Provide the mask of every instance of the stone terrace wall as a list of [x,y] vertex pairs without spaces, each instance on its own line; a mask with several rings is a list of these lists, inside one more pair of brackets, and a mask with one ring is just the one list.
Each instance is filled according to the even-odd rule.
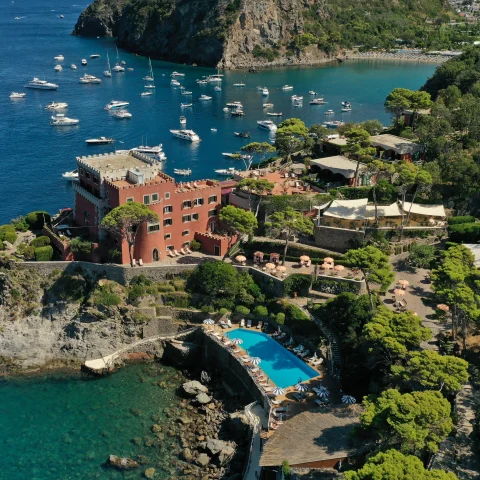
[[344,252],[350,240],[354,240],[363,241],[365,233],[362,231],[335,228],[323,226],[315,226],[314,232],[315,244],[319,247],[333,250],[339,252]]

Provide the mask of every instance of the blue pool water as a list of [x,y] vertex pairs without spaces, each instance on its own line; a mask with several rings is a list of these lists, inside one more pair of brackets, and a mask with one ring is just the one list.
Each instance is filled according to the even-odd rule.
[[228,333],[229,338],[239,338],[243,340],[242,348],[247,351],[251,357],[258,357],[262,360],[259,366],[272,381],[278,386],[284,388],[289,387],[297,383],[299,380],[304,381],[319,375],[317,371],[310,367],[305,363],[266,334],[254,330],[238,329]]

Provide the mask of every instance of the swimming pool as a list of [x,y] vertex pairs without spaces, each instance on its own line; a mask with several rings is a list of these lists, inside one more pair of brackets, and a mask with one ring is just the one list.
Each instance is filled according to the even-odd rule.
[[239,346],[247,351],[250,357],[258,357],[262,360],[258,367],[278,386],[284,388],[289,387],[296,384],[299,380],[304,381],[319,375],[320,374],[308,365],[266,334],[254,330],[236,329],[227,334],[229,338],[240,338],[244,342]]

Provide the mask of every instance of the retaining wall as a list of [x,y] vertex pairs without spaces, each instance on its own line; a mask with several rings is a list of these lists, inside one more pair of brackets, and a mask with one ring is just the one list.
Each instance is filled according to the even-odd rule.
[[330,249],[337,252],[345,252],[346,249],[349,242],[354,240],[363,241],[365,235],[365,231],[360,231],[347,229],[343,229],[323,226],[315,226],[314,231],[315,245],[322,248]]

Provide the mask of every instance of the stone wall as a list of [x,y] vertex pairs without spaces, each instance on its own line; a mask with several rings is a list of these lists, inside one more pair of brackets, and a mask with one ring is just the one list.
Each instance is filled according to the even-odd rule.
[[143,326],[142,335],[143,338],[155,337],[161,335],[170,335],[178,332],[178,327],[175,323],[171,316],[158,316],[158,317],[151,319],[148,323]]
[[354,240],[359,241],[364,241],[365,232],[363,231],[344,229],[322,226],[315,226],[314,231],[315,244],[320,247],[343,253],[346,249],[349,242]]
[[249,272],[257,283],[261,286],[261,288],[266,290],[273,295],[280,297],[284,296],[284,291],[283,280],[280,279],[270,274],[249,266],[244,266],[234,265],[239,270],[245,270]]

